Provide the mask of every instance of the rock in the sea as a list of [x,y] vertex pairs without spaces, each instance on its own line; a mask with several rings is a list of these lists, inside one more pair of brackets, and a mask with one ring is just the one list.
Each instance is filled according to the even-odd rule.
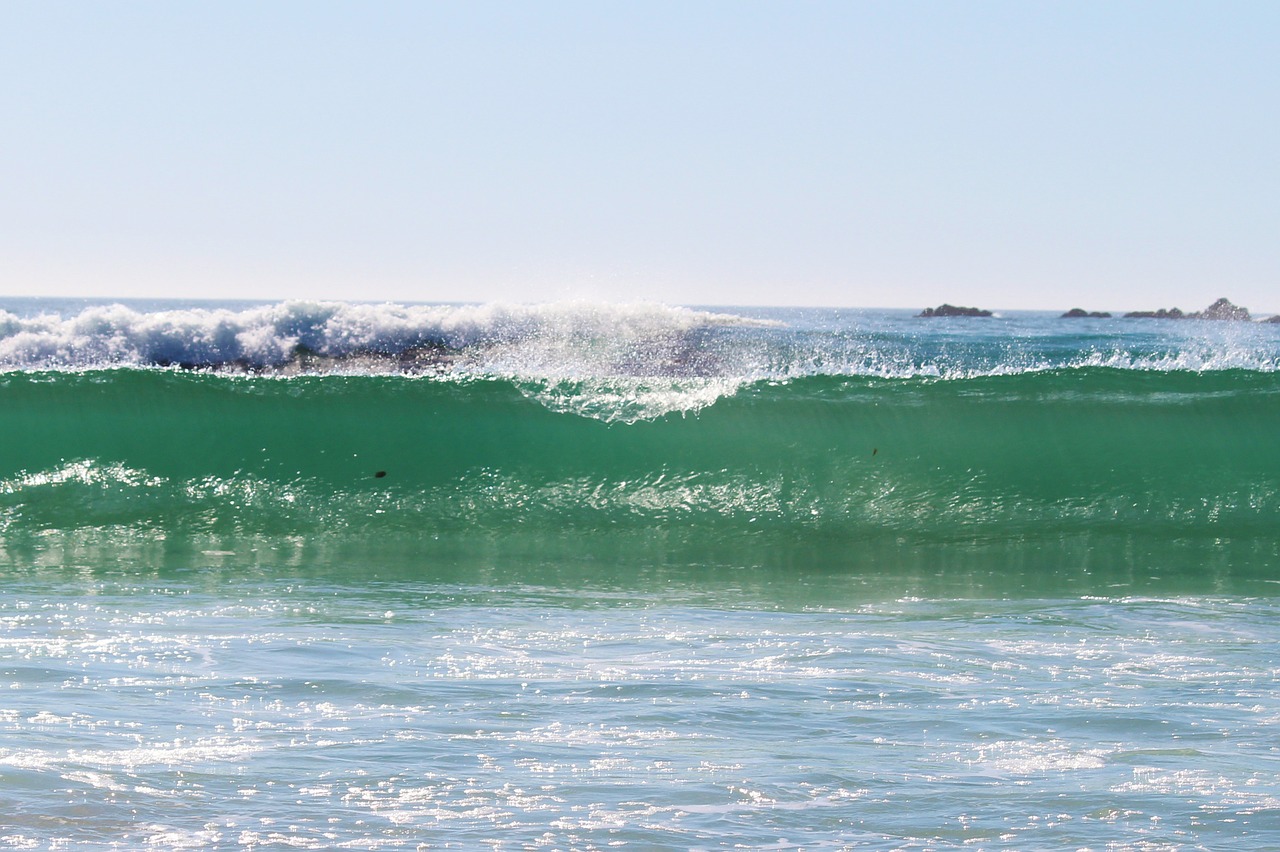
[[944,304],[936,308],[926,308],[916,317],[992,317],[992,311],[971,307],[960,307]]
[[1182,319],[1187,316],[1179,309],[1175,307],[1167,310],[1162,308],[1155,311],[1135,311],[1129,312],[1124,315],[1125,318],[1144,318],[1167,319]]
[[1280,315],[1274,315],[1268,319],[1263,322],[1274,324],[1280,324]]
[[1088,312],[1079,308],[1074,308],[1061,315],[1061,318],[1110,318],[1112,315],[1108,312]]
[[1160,309],[1156,311],[1137,311],[1126,313],[1125,318],[1187,319],[1198,319],[1224,321],[1249,321],[1251,318],[1248,309],[1232,304],[1227,298],[1220,298],[1203,311],[1189,313],[1185,313],[1176,308],[1166,309]]
[[1251,317],[1249,312],[1246,308],[1235,305],[1225,298],[1220,298],[1203,311],[1190,315],[1190,318],[1212,320],[1239,321],[1249,321]]

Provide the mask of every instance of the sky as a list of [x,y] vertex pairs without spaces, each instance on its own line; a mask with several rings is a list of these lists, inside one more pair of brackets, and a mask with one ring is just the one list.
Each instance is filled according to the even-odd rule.
[[0,295],[536,302],[579,298],[680,304],[920,307],[946,302],[998,309],[1200,309],[1222,295],[1261,314],[1280,309],[1280,2],[940,1],[528,2],[240,2],[5,0],[0,18]]

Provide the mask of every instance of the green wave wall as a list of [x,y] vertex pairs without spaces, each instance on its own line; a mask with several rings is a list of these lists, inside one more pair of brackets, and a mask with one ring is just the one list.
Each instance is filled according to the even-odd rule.
[[1082,368],[947,380],[817,377],[746,385],[699,411],[632,423],[612,422],[554,410],[541,402],[546,386],[491,379],[463,381],[389,376],[234,377],[162,370],[12,373],[0,377],[0,533],[7,538],[78,529],[261,536],[376,536],[546,540],[585,535],[699,543],[728,561],[749,559],[754,548],[821,544],[828,557],[929,542],[1046,548],[1070,537],[1108,537],[1123,544],[1177,540],[1228,544],[1272,557],[1280,499],[1280,375],[1254,371],[1172,372]]

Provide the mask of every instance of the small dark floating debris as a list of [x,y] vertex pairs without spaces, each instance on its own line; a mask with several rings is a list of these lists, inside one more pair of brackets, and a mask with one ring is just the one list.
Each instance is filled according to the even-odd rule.
[[378,470],[374,475],[375,478],[384,478],[388,473],[384,470]]

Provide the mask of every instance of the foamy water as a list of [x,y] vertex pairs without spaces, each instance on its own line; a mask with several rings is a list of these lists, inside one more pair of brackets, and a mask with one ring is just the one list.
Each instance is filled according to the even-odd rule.
[[862,595],[803,572],[794,580],[817,586],[786,608],[718,582],[664,592],[650,588],[501,588],[431,581],[297,582],[226,571],[229,557],[213,555],[206,566],[136,578],[53,570],[32,589],[32,575],[0,596],[9,691],[0,699],[0,773],[6,778],[2,841],[13,848],[139,846],[159,848],[394,848],[454,845],[681,848],[870,846],[875,848],[1214,847],[1214,838],[1263,849],[1276,830],[1280,785],[1269,734],[1279,718],[1273,603],[1213,597],[995,601],[859,600]]

